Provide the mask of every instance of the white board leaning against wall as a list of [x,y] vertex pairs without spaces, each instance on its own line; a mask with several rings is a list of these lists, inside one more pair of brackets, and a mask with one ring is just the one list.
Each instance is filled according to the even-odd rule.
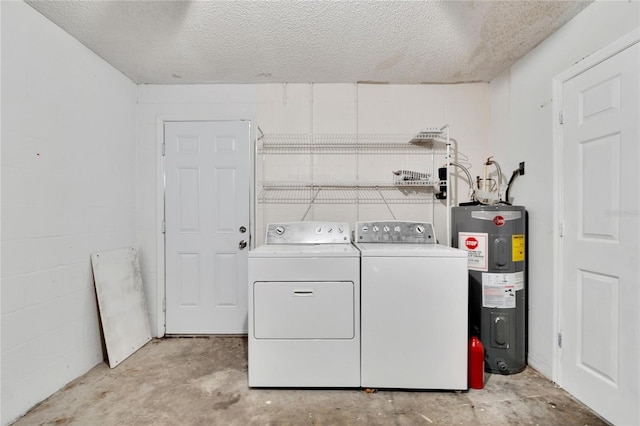
[[151,340],[151,335],[137,254],[134,248],[119,249],[96,252],[91,255],[98,304],[109,364],[112,369]]

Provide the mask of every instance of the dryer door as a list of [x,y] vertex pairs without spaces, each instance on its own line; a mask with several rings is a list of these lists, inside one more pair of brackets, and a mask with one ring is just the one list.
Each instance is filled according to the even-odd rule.
[[259,339],[353,339],[355,334],[354,317],[355,308],[354,283],[350,281],[324,282],[313,282],[255,282],[253,287],[254,305],[254,338]]

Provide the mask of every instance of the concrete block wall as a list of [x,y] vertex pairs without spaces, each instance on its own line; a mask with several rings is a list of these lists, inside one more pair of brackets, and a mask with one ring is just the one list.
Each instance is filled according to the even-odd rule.
[[136,195],[135,188],[135,107],[136,85],[24,2],[1,2],[2,56],[1,251],[1,424],[7,424],[56,391],[103,360],[103,356],[90,257],[92,251],[136,245],[135,222]]
[[515,204],[524,205],[529,212],[529,326],[528,331],[529,349],[528,356],[529,364],[550,378],[558,380],[554,375],[554,363],[560,359],[553,354],[556,341],[554,270],[554,237],[557,227],[554,223],[554,199],[553,154],[554,150],[552,126],[557,117],[552,116],[553,106],[552,79],[570,66],[640,26],[640,3],[636,1],[595,1],[595,2],[491,82],[492,135],[491,150],[500,158],[504,158],[503,172],[510,175],[520,161],[526,161],[526,175],[516,180],[511,194]]

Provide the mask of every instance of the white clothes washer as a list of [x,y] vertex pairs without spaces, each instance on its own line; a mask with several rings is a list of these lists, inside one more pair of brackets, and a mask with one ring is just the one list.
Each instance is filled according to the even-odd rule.
[[355,242],[361,254],[361,386],[368,388],[391,388],[459,390],[468,389],[468,287],[466,251],[437,244],[433,226],[429,223],[397,221],[361,222],[356,223]]
[[351,243],[350,227],[344,223],[293,222],[268,225],[265,244],[249,252],[249,312],[248,337],[249,349],[248,381],[250,387],[360,387],[360,253]]

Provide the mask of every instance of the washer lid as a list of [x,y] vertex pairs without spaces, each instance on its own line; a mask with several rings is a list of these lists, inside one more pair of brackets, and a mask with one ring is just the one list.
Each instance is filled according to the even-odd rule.
[[437,257],[460,258],[467,258],[468,254],[466,250],[457,249],[437,244],[401,244],[379,243],[359,243],[355,245],[361,252],[361,257]]
[[360,251],[350,244],[265,244],[250,251],[247,255],[251,258],[288,258],[303,257],[307,258],[320,257],[360,257]]

